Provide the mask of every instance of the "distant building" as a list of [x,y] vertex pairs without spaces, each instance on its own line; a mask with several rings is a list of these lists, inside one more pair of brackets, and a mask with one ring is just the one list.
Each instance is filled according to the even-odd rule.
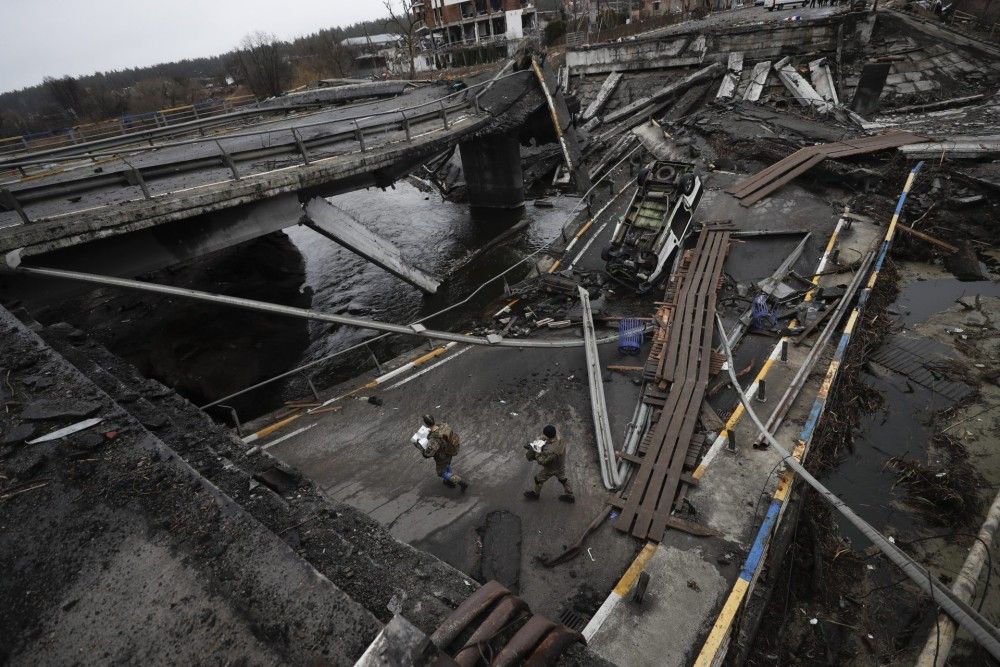
[[412,17],[420,23],[422,33],[430,43],[426,47],[433,49],[468,46],[492,42],[506,42],[514,44],[537,30],[536,8],[531,0],[413,0],[411,4]]
[[[386,33],[347,38],[340,43],[352,51],[354,65],[357,73],[364,76],[377,75],[389,72],[398,75],[408,74],[410,70],[409,54],[403,37],[397,34]],[[414,71],[424,71],[432,68],[433,61],[429,56],[419,53],[415,45],[414,62]]]

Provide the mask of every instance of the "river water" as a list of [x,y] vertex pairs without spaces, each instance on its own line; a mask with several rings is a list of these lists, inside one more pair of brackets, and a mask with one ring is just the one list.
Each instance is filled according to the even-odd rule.
[[[572,197],[551,197],[552,208],[535,208],[530,201],[524,209],[473,214],[467,205],[445,201],[436,193],[425,193],[405,181],[384,192],[374,188],[332,197],[329,201],[399,247],[404,257],[416,266],[440,276],[511,227],[523,222],[523,227],[444,281],[436,294],[428,295],[308,228],[298,227],[285,230],[305,260],[305,291],[312,290],[312,308],[326,312],[351,315],[395,323],[409,323],[466,298],[484,282],[556,239],[580,200]],[[309,322],[309,346],[303,351],[300,364],[310,362],[378,336],[377,332],[317,322]],[[453,329],[469,323],[504,292],[504,279],[486,286],[467,303],[425,323],[432,328]],[[310,370],[318,387],[331,385],[372,368],[371,355],[363,348]],[[374,342],[371,347],[382,362],[416,345],[421,341],[394,336]],[[279,394],[300,397],[307,388],[301,376],[284,384]],[[533,262],[527,260],[505,277],[511,285],[525,276]]]

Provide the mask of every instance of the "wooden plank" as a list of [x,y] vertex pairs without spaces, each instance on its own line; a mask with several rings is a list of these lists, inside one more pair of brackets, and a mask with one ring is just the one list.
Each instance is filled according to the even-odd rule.
[[[678,390],[668,392],[660,418],[651,431],[650,446],[647,450],[644,462],[633,479],[629,496],[629,501],[614,524],[616,528],[625,532],[630,531],[634,520],[639,510],[640,504],[645,496],[655,465],[661,454],[672,417],[677,411],[682,392]],[[674,354],[673,349],[680,345],[681,333],[684,321],[674,317],[671,323],[671,341],[668,345],[667,354]],[[701,260],[701,253],[710,234],[704,231],[699,236],[696,246],[697,257]],[[682,296],[681,302],[686,302],[686,295],[691,287],[691,280],[685,280],[681,288]],[[681,312],[684,319],[689,315],[685,307]],[[668,458],[672,455],[672,451],[666,453]]]
[[748,207],[752,205],[769,194],[779,189],[799,175],[810,169],[826,159],[826,156],[822,154],[816,154],[804,163],[793,169],[777,179],[769,183],[747,197],[740,200],[741,206]]
[[[654,465],[649,484],[636,516],[632,531],[633,536],[644,538],[649,535],[660,507],[672,508],[677,486],[687,452],[687,444],[692,437],[707,379],[707,363],[701,365],[705,373],[697,373],[703,352],[711,349],[711,329],[705,328],[705,309],[715,291],[714,270],[721,270],[721,260],[725,259],[724,245],[728,240],[728,233],[712,233],[703,254],[699,256],[693,281],[693,299],[684,312],[684,330],[680,342],[683,353],[673,368],[673,386],[670,394],[682,394],[676,402],[676,409],[669,414],[669,423],[665,433],[660,455]],[[698,389],[702,374],[705,380]],[[708,333],[707,344],[704,337],[707,329]],[[662,455],[669,450],[669,456]]]
[[764,183],[809,159],[821,150],[817,145],[799,149],[786,157],[725,189],[727,193],[740,197],[748,194]]
[[[692,398],[696,407],[685,415],[678,438],[680,442],[687,444],[692,438],[709,377],[709,366],[708,359],[711,349],[714,330],[714,316],[717,298],[716,286],[726,257],[725,249],[730,234],[722,232],[719,246],[708,279],[708,287],[702,307],[701,343],[700,350],[702,361],[698,366],[698,375]],[[687,452],[685,447],[683,454],[677,452],[671,465],[665,488],[665,493],[647,535],[652,535],[660,540],[673,510],[676,493]]]

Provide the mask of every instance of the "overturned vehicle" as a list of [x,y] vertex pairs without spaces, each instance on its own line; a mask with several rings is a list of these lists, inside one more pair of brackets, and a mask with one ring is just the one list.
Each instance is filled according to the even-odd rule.
[[609,246],[603,249],[602,258],[606,263],[605,270],[613,279],[642,293],[648,291],[662,278],[667,262],[677,248],[681,246],[692,228],[692,218],[703,191],[702,181],[695,172],[693,164],[681,162],[657,161],[649,171],[640,176],[641,183],[633,197],[626,213],[616,226]]

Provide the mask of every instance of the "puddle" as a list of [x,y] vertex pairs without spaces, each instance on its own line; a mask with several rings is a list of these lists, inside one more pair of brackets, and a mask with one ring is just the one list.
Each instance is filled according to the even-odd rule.
[[892,310],[899,313],[898,321],[908,328],[925,321],[933,315],[949,308],[961,297],[978,295],[1000,297],[1000,283],[987,281],[963,282],[953,278],[941,278],[926,280],[914,280],[903,286]]
[[[870,375],[866,377],[868,384],[884,395],[883,407],[873,413],[862,416],[859,427],[854,435],[851,450],[823,479],[826,485],[861,516],[879,530],[891,534],[908,534],[918,520],[910,509],[902,505],[905,491],[893,488],[898,474],[885,468],[885,462],[896,456],[925,462],[927,444],[934,431],[929,422],[930,417],[951,403],[948,399],[895,373],[890,373],[885,377]],[[865,548],[869,542],[852,525],[841,519],[839,523],[842,535],[850,538],[856,548]]]

